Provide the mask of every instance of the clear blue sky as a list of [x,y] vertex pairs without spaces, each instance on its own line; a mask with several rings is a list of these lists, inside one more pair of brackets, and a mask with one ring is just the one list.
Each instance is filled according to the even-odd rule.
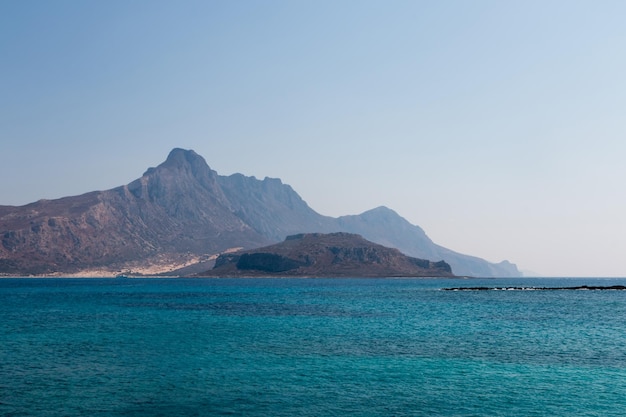
[[334,216],[359,213],[384,204],[424,229],[436,243],[492,261],[508,259],[522,268],[547,275],[626,276],[626,195],[623,184],[626,177],[626,1],[320,1],[72,1],[0,0],[0,205],[18,205],[122,185],[140,176],[146,168],[160,164],[174,146],[196,150],[220,174],[242,173],[248,175],[278,177],[293,187],[317,212]]

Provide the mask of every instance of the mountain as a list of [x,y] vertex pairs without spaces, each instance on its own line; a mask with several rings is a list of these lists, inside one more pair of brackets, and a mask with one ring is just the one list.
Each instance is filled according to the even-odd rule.
[[191,150],[173,149],[163,163],[155,168],[150,168],[137,180],[113,189],[53,200],[42,200],[23,206],[0,206],[0,273],[7,275],[51,274],[108,275],[127,272],[148,274],[169,273],[182,270],[187,274],[207,269],[220,253],[256,248],[281,241],[287,236],[302,233],[346,232],[360,234],[366,239],[383,245],[397,248],[409,256],[448,262],[457,275],[489,276],[519,276],[516,266],[508,263],[492,264],[481,259],[456,253],[433,243],[419,227],[413,225],[388,208],[380,207],[358,215],[335,218],[319,215],[289,186],[276,179],[266,178],[262,180],[237,174],[222,177],[211,169],[203,158]]
[[459,275],[490,277],[511,277],[522,276],[515,265],[506,261],[496,264],[490,263],[480,258],[461,254],[435,244],[420,227],[413,225],[392,210],[386,207],[379,207],[357,215],[342,216],[338,218],[339,230],[361,234],[364,238],[383,245],[397,248],[404,253],[411,256],[428,259],[442,259],[451,265],[453,271]]
[[284,184],[278,179],[266,178],[262,181],[252,177],[246,177],[241,174],[235,174],[227,177],[222,176],[218,177],[218,181],[224,194],[228,200],[230,209],[242,220],[263,236],[274,242],[282,241],[288,235],[306,232],[330,232],[337,231],[336,219],[318,214],[288,185]]
[[204,159],[194,152],[174,149],[160,166],[147,170],[142,177],[126,185],[109,190],[53,200],[43,200],[21,207],[0,207],[0,234],[2,241],[0,248],[0,272],[8,274],[47,274],[57,272],[77,272],[90,269],[109,268],[116,270],[135,269],[143,264],[179,265],[200,260],[191,255],[213,254],[235,247],[254,247],[270,243],[271,240],[261,235],[230,210],[229,204],[217,181],[217,174],[209,168]]
[[284,242],[257,249],[231,254],[223,254],[218,257],[214,269],[197,275],[202,276],[236,277],[241,276],[293,276],[328,277],[453,277],[450,266],[443,261],[435,262],[406,256],[397,249],[385,247],[366,240],[359,235],[340,232],[328,234],[313,233],[288,236]]

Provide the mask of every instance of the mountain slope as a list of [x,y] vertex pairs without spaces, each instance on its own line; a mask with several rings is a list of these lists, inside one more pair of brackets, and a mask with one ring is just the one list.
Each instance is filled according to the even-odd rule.
[[490,263],[480,258],[461,254],[435,244],[420,227],[413,225],[392,210],[386,207],[379,207],[357,215],[339,217],[337,220],[342,231],[361,234],[365,238],[383,245],[397,248],[404,253],[411,256],[428,259],[442,259],[451,265],[453,271],[458,275],[493,277],[512,277],[521,276],[516,266],[506,261],[496,264]]
[[236,248],[249,249],[280,241],[293,234],[315,232],[323,233],[338,232],[356,233],[376,243],[397,248],[408,255],[437,261],[442,259],[449,262],[457,275],[496,276],[520,275],[513,264],[491,264],[481,259],[459,254],[434,244],[418,226],[412,225],[393,211],[382,206],[359,215],[334,218],[323,216],[312,210],[292,188],[276,179],[259,180],[239,174],[220,176],[208,166],[203,158],[191,150],[173,149],[164,163],[146,171],[142,177],[124,186],[55,200],[43,200],[20,207],[0,206],[0,273],[16,275],[83,272],[90,270],[121,271],[131,270],[150,274],[175,270],[201,261],[206,263],[222,252]]
[[222,176],[218,177],[218,181],[234,213],[258,232],[272,241],[282,241],[286,236],[299,233],[314,232],[329,232],[336,231],[336,220],[330,217],[322,216],[309,207],[295,191],[288,185],[282,183],[280,179],[265,178],[264,180],[258,180],[254,177],[246,177],[241,174],[235,174],[227,177]]
[[60,271],[71,272],[92,268],[107,267],[122,269],[130,262],[177,262],[191,254],[213,254],[236,246],[253,247],[272,242],[251,228],[232,212],[217,182],[217,174],[210,170],[202,158],[193,152],[174,149],[162,165],[150,169],[139,179],[115,189],[48,201],[43,200],[21,207],[0,207],[0,231],[2,238],[0,249],[0,272],[15,274],[42,274]]

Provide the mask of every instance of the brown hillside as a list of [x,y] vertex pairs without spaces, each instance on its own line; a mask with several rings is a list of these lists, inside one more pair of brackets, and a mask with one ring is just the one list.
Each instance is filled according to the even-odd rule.
[[374,277],[453,276],[450,266],[443,261],[435,262],[406,256],[396,249],[386,247],[370,242],[355,234],[343,233],[326,234],[312,233],[289,236],[284,242],[254,250],[221,255],[217,260],[214,269],[199,275],[202,276],[287,276],[338,277]]

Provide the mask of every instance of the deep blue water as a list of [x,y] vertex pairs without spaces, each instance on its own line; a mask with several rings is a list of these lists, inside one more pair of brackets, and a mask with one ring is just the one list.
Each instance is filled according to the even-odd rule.
[[458,292],[440,291],[442,287],[523,285],[550,286],[626,284],[626,279],[587,280],[577,279],[454,280],[444,279],[0,279],[0,416],[495,416],[626,416],[626,291],[492,291]]

